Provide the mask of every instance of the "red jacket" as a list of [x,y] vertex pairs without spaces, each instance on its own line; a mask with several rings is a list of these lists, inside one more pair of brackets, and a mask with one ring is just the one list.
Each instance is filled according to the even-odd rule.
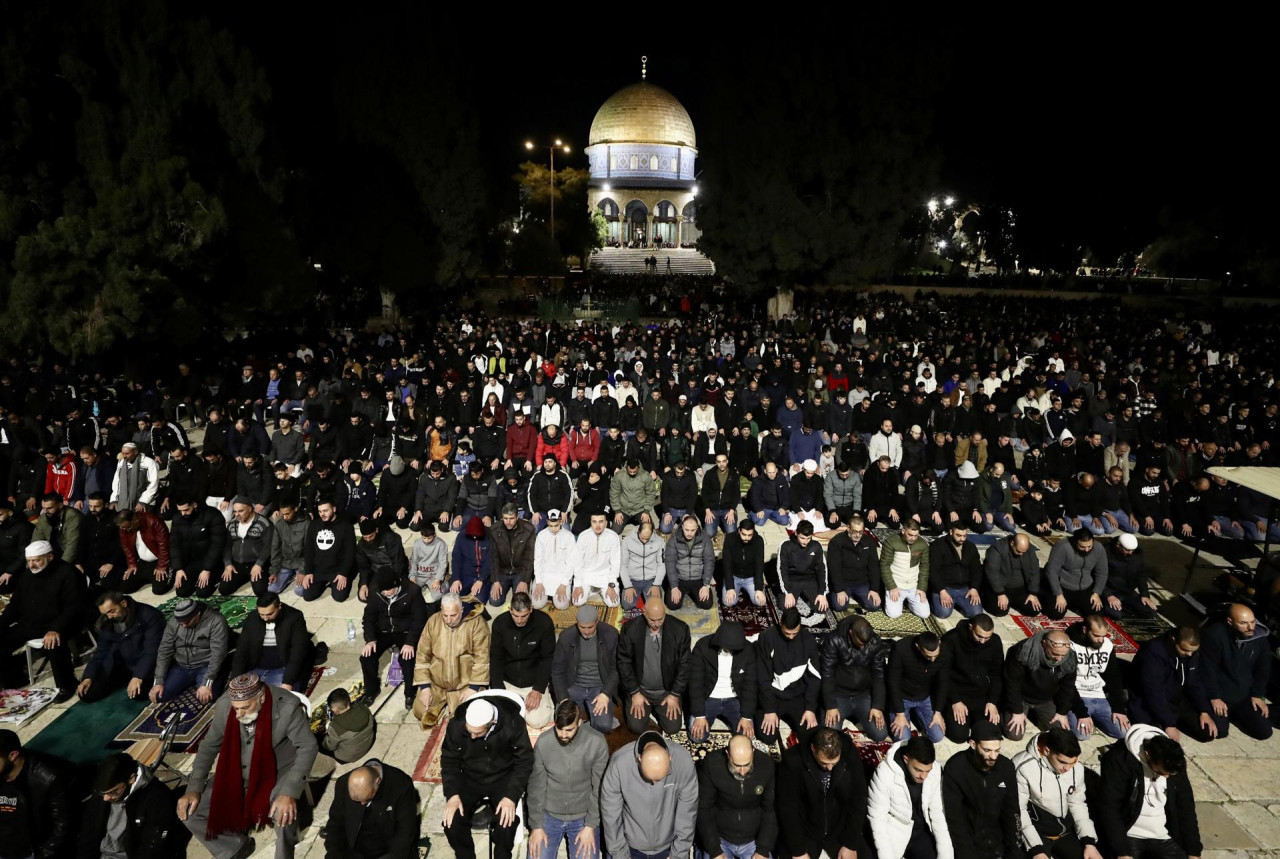
[[523,426],[514,423],[507,428],[506,445],[507,460],[523,459],[531,461],[535,460],[537,450],[538,430],[527,420]]
[[77,467],[77,461],[75,455],[67,452],[59,462],[47,463],[46,470],[45,493],[56,492],[62,496],[65,502],[70,503],[78,499],[74,497],[76,485]]
[[599,430],[591,427],[585,434],[576,426],[567,435],[569,447],[569,460],[585,463],[595,462],[599,457],[601,438]]
[[567,468],[570,458],[570,445],[564,433],[557,433],[553,442],[549,442],[545,429],[537,438],[535,466],[540,466],[545,455],[549,453],[554,456],[562,468]]
[[144,512],[136,514],[140,525],[136,532],[120,531],[119,536],[121,546],[126,558],[128,567],[137,567],[138,557],[135,544],[137,535],[141,535],[144,544],[151,553],[157,557],[157,567],[167,570],[170,566],[169,533],[162,520],[153,514]]

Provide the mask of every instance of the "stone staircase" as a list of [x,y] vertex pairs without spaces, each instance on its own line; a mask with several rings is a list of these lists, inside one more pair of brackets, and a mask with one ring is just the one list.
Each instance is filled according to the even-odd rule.
[[646,274],[645,258],[656,257],[658,262],[657,274],[667,274],[667,260],[670,259],[670,274],[701,275],[712,275],[716,272],[714,263],[702,253],[693,249],[645,249],[605,248],[591,254],[588,265],[593,271],[609,274]]

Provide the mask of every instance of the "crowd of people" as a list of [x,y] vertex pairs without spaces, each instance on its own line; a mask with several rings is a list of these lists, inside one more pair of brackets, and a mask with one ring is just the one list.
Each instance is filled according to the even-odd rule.
[[[1156,613],[1139,536],[1249,542],[1280,535],[1266,497],[1207,474],[1212,465],[1270,464],[1280,428],[1268,359],[1275,335],[1262,321],[1185,323],[1080,303],[875,298],[852,307],[806,306],[774,323],[708,301],[664,325],[550,324],[468,315],[377,337],[320,336],[289,344],[226,344],[149,379],[32,353],[0,370],[0,587],[10,595],[0,620],[8,655],[38,642],[52,667],[59,700],[95,701],[117,689],[161,703],[193,690],[215,717],[177,806],[151,801],[150,772],[115,757],[102,765],[84,814],[102,828],[68,828],[69,804],[49,804],[61,765],[1,733],[18,845],[96,839],[102,855],[132,855],[134,839],[189,831],[217,856],[248,855],[253,827],[273,823],[280,850],[293,849],[302,781],[319,749],[353,764],[372,748],[382,655],[400,660],[404,706],[427,728],[449,718],[442,757],[448,842],[469,857],[472,816],[487,803],[498,857],[510,856],[522,803],[531,847],[550,857],[566,837],[576,857],[604,846],[614,856],[733,855],[1023,856],[1198,856],[1200,849],[1182,745],[1228,735],[1271,736],[1269,618],[1275,585],[1202,627],[1182,626],[1144,645],[1131,667],[1113,656],[1107,620]],[[419,830],[408,776],[375,759],[343,777],[325,835],[332,855],[406,855]],[[307,605],[354,596],[363,603],[363,699],[335,690],[322,740],[312,736],[297,697],[317,660]],[[775,604],[779,620],[752,642],[733,619],[696,642],[674,610],[709,611]],[[1067,630],[1050,627],[1004,652],[991,619],[1011,613],[1083,616]],[[947,633],[882,640],[865,613],[964,618]],[[209,596],[254,593],[258,605],[236,641]],[[869,777],[842,727],[893,745]],[[695,766],[676,734],[703,745],[719,722],[736,738]],[[1081,738],[1108,735],[1100,781],[1079,763]],[[181,598],[169,620],[135,598],[143,587]],[[90,625],[98,641],[79,679],[71,653]],[[768,565],[762,532],[773,522],[791,532]],[[609,755],[603,735],[625,728],[640,738]],[[969,748],[938,768],[934,744],[947,740]],[[776,760],[748,742],[779,743],[788,732],[796,741]],[[635,613],[618,632],[599,612],[617,606]],[[1001,738],[1028,742],[1012,762],[999,755]],[[577,615],[558,637],[547,607]],[[1028,535],[1056,539],[1043,566]],[[23,685],[24,659],[6,663],[8,685]],[[996,535],[981,558],[970,534]],[[853,607],[826,636],[813,629]],[[525,725],[547,730],[532,746]]]

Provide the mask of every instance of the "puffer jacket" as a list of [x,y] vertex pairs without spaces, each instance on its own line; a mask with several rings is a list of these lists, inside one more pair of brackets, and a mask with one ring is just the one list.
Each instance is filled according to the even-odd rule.
[[890,645],[876,634],[861,648],[854,647],[849,634],[853,616],[841,621],[835,632],[829,634],[822,648],[821,669],[823,706],[828,709],[836,708],[836,698],[870,691],[872,708],[885,712],[886,700],[885,671]]
[[277,518],[273,524],[271,556],[271,568],[276,571],[285,570],[303,571],[305,566],[305,544],[309,520],[299,513],[290,522],[281,517]]
[[473,599],[465,597],[462,602],[464,614],[457,628],[450,628],[444,621],[442,614],[437,612],[427,622],[418,643],[413,684],[420,688],[430,685],[440,692],[457,691],[470,687],[478,689],[487,686],[489,682],[490,632],[482,605]]
[[622,540],[620,576],[624,589],[632,587],[634,582],[651,582],[656,583],[661,580],[665,569],[665,555],[668,545],[659,537],[652,534],[647,542],[642,542],[633,530],[627,537]]
[[610,492],[610,504],[614,510],[629,515],[633,515],[652,510],[658,501],[657,490],[654,482],[647,472],[640,470],[632,477],[624,468],[613,477]]
[[[902,859],[912,835],[914,816],[913,804],[900,755],[905,743],[900,741],[891,746],[882,762],[877,766],[870,783],[866,813],[879,859]],[[943,804],[943,767],[934,765],[922,786],[921,804],[926,826],[933,835],[937,859],[952,859],[954,854]]]
[[415,509],[425,514],[433,512],[453,512],[459,489],[458,481],[446,471],[438,479],[427,470],[420,478],[415,500]]
[[669,540],[666,547],[665,560],[668,588],[707,585],[711,584],[715,568],[715,555],[711,540],[700,527],[692,541],[686,540],[681,530],[677,531]]
[[850,471],[847,477],[841,478],[838,472],[833,470],[824,478],[824,498],[827,510],[835,510],[839,508],[849,508],[860,511],[862,502],[862,480],[856,471]]

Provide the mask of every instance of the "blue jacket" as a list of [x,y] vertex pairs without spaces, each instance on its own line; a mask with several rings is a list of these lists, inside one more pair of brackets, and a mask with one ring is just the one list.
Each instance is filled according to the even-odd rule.
[[85,668],[84,676],[98,682],[105,682],[117,665],[128,667],[131,678],[140,678],[148,682],[154,675],[156,659],[165,627],[165,618],[158,609],[131,599],[131,606],[134,613],[133,623],[122,632],[117,631],[115,623],[104,618],[96,627],[98,643]]
[[1176,690],[1183,688],[1185,696],[1199,713],[1210,712],[1209,698],[1205,687],[1201,653],[1197,651],[1187,658],[1179,657],[1173,645],[1173,640],[1168,634],[1142,645],[1130,669],[1130,693],[1133,700],[1152,714],[1156,727],[1177,726]]
[[768,509],[773,510],[789,508],[790,504],[789,482],[783,473],[779,471],[776,477],[771,480],[766,474],[762,473],[753,480],[749,490],[747,509],[751,512],[757,512]]
[[1256,626],[1253,636],[1246,640],[1240,640],[1225,622],[1210,624],[1204,630],[1201,654],[1206,669],[1203,678],[1209,699],[1222,698],[1229,706],[1250,697],[1266,697],[1272,660],[1268,640],[1269,630],[1259,622]]
[[792,435],[800,432],[803,422],[803,414],[800,408],[788,409],[785,404],[777,408],[776,415],[777,424],[783,428],[783,437],[789,439]]
[[807,435],[798,430],[791,434],[789,442],[791,463],[799,464],[810,458],[816,462],[821,460],[822,437],[820,433],[815,431]]
[[477,581],[489,583],[492,551],[488,537],[476,538],[463,535],[458,537],[454,545],[450,578],[463,584],[464,593]]

